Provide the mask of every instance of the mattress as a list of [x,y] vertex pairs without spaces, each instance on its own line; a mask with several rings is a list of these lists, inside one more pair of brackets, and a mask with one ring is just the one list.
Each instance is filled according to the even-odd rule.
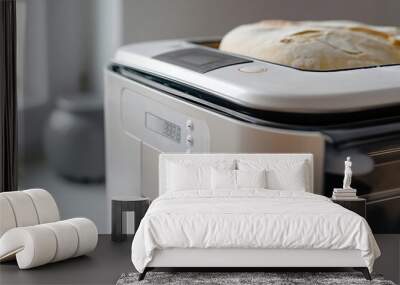
[[332,202],[326,197],[306,192],[250,189],[237,191],[205,192],[194,190],[188,191],[168,192],[154,200],[136,232],[132,245],[132,262],[140,273],[152,259],[156,249],[180,248],[221,248],[298,249],[331,249],[338,250],[343,249],[360,250],[363,260],[371,272],[375,259],[380,256],[380,251],[369,227],[364,218]]

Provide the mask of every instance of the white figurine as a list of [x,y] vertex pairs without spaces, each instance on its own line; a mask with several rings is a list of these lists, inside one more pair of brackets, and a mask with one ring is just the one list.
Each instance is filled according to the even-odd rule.
[[347,158],[344,164],[345,164],[344,178],[343,183],[343,189],[352,189],[351,186],[352,172],[352,168],[351,170],[352,163],[349,156]]

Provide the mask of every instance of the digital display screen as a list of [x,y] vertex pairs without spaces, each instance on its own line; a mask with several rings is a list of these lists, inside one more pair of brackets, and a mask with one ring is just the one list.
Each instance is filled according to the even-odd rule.
[[219,52],[214,51],[200,48],[188,48],[169,52],[158,55],[153,58],[165,62],[191,70],[201,73],[205,73],[213,70],[227,66],[238,64],[251,62],[252,61],[243,58],[237,57]]
[[146,112],[145,115],[145,124],[146,128],[161,135],[170,139],[178,143],[180,143],[181,139],[181,128],[177,125],[173,123],[148,112]]
[[190,54],[180,57],[179,60],[180,60],[187,63],[195,65],[201,65],[208,64],[212,63],[217,62],[221,59],[220,58],[202,54]]

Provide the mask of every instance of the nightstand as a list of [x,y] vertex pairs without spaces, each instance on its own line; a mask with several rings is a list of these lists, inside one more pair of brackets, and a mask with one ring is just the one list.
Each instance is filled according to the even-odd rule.
[[348,199],[331,199],[333,202],[338,204],[345,208],[350,210],[356,213],[364,218],[366,218],[366,199],[357,197],[358,198]]
[[139,225],[147,210],[149,206],[150,202],[149,198],[144,197],[126,196],[113,196],[112,199],[112,241],[122,241],[126,239],[127,235],[122,232],[123,226],[123,213],[126,212],[133,211],[135,216],[135,231],[137,231]]

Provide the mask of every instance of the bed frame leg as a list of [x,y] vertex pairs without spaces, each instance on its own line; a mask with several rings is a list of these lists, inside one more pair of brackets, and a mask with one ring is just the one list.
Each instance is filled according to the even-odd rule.
[[140,281],[144,279],[146,274],[148,270],[148,268],[145,268],[143,272],[139,274],[138,281]]
[[360,271],[362,272],[366,280],[372,280],[370,273],[367,267],[358,267],[353,269],[356,269],[354,270]]

